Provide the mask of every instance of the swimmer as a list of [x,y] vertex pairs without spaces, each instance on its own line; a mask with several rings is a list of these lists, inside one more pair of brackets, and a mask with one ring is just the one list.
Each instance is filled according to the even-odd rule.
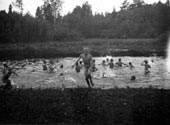
[[79,61],[80,68],[82,69],[83,67],[83,65],[82,61]]
[[110,63],[108,63],[110,69],[113,69],[114,67],[113,59],[110,59]]
[[84,64],[84,71],[85,79],[89,88],[92,88],[90,87],[94,85],[92,79],[91,74],[92,62],[93,64],[92,60],[92,56],[93,55],[89,54],[89,48],[85,47],[83,48],[84,52],[84,53],[81,54],[74,65],[73,64],[73,68],[79,60],[82,59]]
[[95,63],[95,59],[93,59],[92,68],[92,70],[90,71],[94,72],[98,70],[96,67]]
[[135,68],[132,64],[130,61],[128,67],[131,69]]
[[77,73],[79,73],[81,69],[81,67],[79,63],[77,61],[76,64],[74,65],[76,65],[75,69]]
[[150,70],[148,70],[152,67],[148,64],[148,61],[147,60],[143,60],[145,61],[140,65],[145,67],[145,74],[151,73],[150,72]]
[[44,71],[48,69],[47,68],[46,60],[44,60],[43,63],[43,69]]
[[12,74],[15,74],[17,76],[19,75],[15,73],[12,68],[8,67],[8,65],[6,63],[2,66],[4,66],[3,69],[3,78],[2,79],[3,83],[7,83],[6,84],[4,87],[4,89],[11,89],[12,87],[11,80],[9,79]]
[[64,65],[62,63],[60,66],[60,69],[63,69],[64,67]]
[[64,70],[63,72],[64,65],[62,63],[60,66],[60,76],[63,76],[64,74]]
[[132,75],[134,76],[131,76],[130,80],[132,81],[136,80],[136,76]]
[[104,77],[106,68],[107,65],[104,59],[101,64],[97,64],[102,66],[101,71],[101,77],[103,77],[104,79],[105,75]]
[[97,64],[100,65],[104,66],[103,67],[107,66],[105,60],[103,60],[101,64]]
[[106,58],[107,65],[109,62],[109,58]]
[[49,63],[49,71],[52,72],[54,71],[54,64],[53,60],[50,60]]
[[128,65],[122,62],[120,57],[118,60],[118,62],[116,62],[116,66],[118,67],[122,67],[123,65],[128,66]]

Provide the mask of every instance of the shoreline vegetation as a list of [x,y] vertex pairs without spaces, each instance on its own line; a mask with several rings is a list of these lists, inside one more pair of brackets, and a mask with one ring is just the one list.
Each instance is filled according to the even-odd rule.
[[6,123],[11,124],[41,124],[63,124],[61,125],[70,124],[103,124],[140,125],[161,124],[166,125],[170,124],[170,90],[158,89],[154,89],[150,87],[145,89],[141,88],[136,89],[130,88],[123,89],[118,88],[105,90],[101,89],[76,88],[64,89],[65,90],[52,88],[46,89],[14,89],[6,91],[0,90],[0,112],[1,116],[0,118],[0,122],[6,124]]
[[154,54],[165,57],[166,55],[166,42],[163,44],[156,39],[84,39],[86,40],[72,41],[53,41],[45,42],[39,43],[41,42],[29,43],[9,43],[1,44],[0,49],[0,60],[6,60],[11,59],[9,60],[18,59],[41,58],[47,58],[74,57],[78,57],[79,55],[82,51],[83,46],[88,46],[91,48],[91,52],[94,57],[97,56],[105,56],[110,54],[113,56],[151,56]]
[[[169,36],[170,28],[170,22],[169,24],[170,16],[170,4],[169,0],[163,4],[161,1],[150,4],[146,3],[142,0],[135,0],[131,3],[128,2],[128,0],[124,0],[118,12],[114,7],[112,12],[100,13],[94,13],[93,15],[92,5],[86,2],[79,6],[75,6],[72,12],[65,15],[59,15],[62,7],[62,0],[57,0],[56,7],[59,11],[55,11],[58,13],[57,17],[54,16],[54,1],[44,0],[43,4],[37,7],[35,17],[28,13],[24,14],[22,13],[23,1],[21,0],[16,0],[14,5],[10,4],[8,12],[4,10],[0,10],[0,60],[19,59],[37,58],[76,57],[82,52],[82,46],[91,46],[91,54],[94,56],[104,56],[109,54],[109,53],[113,56],[151,56],[154,52],[159,56],[166,56],[166,48],[167,40]],[[19,10],[21,10],[20,12],[16,12],[13,8],[15,4],[20,6]]]

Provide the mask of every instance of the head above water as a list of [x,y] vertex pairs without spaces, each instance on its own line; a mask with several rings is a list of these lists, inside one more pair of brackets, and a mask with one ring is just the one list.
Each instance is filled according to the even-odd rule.
[[148,64],[148,60],[144,60],[145,64]]
[[121,62],[121,58],[119,58],[118,61]]
[[43,63],[46,64],[46,60],[43,60]]
[[49,62],[51,64],[53,64],[54,63],[52,59],[50,59]]
[[110,59],[111,62],[113,62],[113,59]]
[[131,81],[136,80],[136,76],[132,75],[134,76],[131,76],[130,80],[133,80]]
[[63,68],[64,67],[62,63],[60,66],[60,68]]
[[8,67],[7,63],[3,63],[3,66],[7,68],[8,68]]

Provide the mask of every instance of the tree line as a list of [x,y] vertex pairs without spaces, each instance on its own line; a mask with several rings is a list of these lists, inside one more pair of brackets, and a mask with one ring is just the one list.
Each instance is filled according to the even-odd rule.
[[[0,43],[8,43],[25,42],[29,43],[38,42],[54,41],[77,40],[81,40],[87,38],[142,38],[164,38],[168,34],[170,26],[170,4],[169,0],[165,3],[158,2],[153,4],[147,4],[142,0],[134,0],[131,4],[126,0],[122,3],[121,10],[117,12],[114,8],[111,13],[97,13],[93,14],[92,10],[92,6],[86,1],[82,6],[76,6],[73,11],[62,17],[60,13],[62,8],[62,0],[44,0],[44,5],[37,7],[35,18],[28,13],[24,14],[22,13],[23,7],[23,0],[16,0],[15,4],[9,5],[9,11],[5,12],[4,10],[0,11]],[[17,6],[22,12],[17,12],[13,11],[13,7]]]

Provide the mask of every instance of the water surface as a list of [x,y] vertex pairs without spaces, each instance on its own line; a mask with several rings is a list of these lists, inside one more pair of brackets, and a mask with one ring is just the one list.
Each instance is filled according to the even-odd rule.
[[[105,68],[97,64],[99,64],[107,57],[97,57],[93,58],[96,60],[96,65],[98,69],[99,70],[92,74],[94,83],[94,88],[101,88],[105,89],[118,87],[116,88],[124,88],[128,87],[135,88],[141,88],[139,87],[145,88],[149,87],[158,88],[170,89],[170,74],[167,70],[166,65],[166,59],[160,58],[162,57],[112,57],[115,63],[119,58],[123,59],[122,60],[122,62],[127,63],[132,62],[132,64],[136,67],[132,70],[128,67],[109,69],[109,67],[105,67]],[[83,70],[85,69],[82,69],[80,73],[76,73],[73,67],[71,66],[75,63],[76,59],[77,58],[73,58],[69,57],[69,58],[60,58],[58,63],[55,58],[54,60],[56,68],[54,72],[50,73],[49,71],[43,71],[42,69],[42,65],[43,63],[41,59],[35,61],[29,60],[25,60],[15,61],[9,62],[12,64],[16,67],[21,67],[21,66],[25,67],[16,71],[17,72],[19,76],[15,77],[17,76],[12,75],[10,79],[12,80],[14,84],[20,87],[25,88],[31,87],[33,88],[37,88],[41,87],[43,88],[54,87],[58,88],[81,87],[87,87],[87,85],[84,79]],[[147,59],[152,68],[150,69],[151,73],[147,75],[144,74],[144,67],[140,64],[146,59]],[[132,75],[136,75],[136,79],[135,81],[131,81],[130,79]],[[60,69],[60,64],[64,64],[64,69]],[[63,73],[64,75],[62,76],[59,74]],[[2,73],[1,72],[0,77],[2,77]],[[104,77],[102,77],[103,72],[104,73]],[[3,84],[1,80],[0,84]],[[1,65],[2,67],[2,61],[1,63],[0,61]],[[25,64],[25,66],[22,65]],[[49,61],[48,59],[47,62]]]

